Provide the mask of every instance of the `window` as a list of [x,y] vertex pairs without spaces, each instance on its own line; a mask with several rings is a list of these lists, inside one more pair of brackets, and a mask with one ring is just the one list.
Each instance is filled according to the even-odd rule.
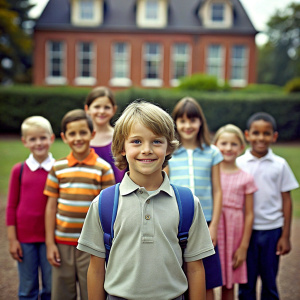
[[245,86],[247,83],[247,79],[246,77],[248,65],[247,60],[248,62],[247,54],[247,50],[245,46],[241,45],[236,45],[232,47],[231,62],[231,82],[233,86]]
[[156,0],[146,0],[145,18],[148,20],[157,20],[159,15],[158,14],[158,8],[159,10],[158,1]]
[[63,42],[59,41],[49,41],[47,44],[46,52],[47,62],[47,70],[46,83],[51,84],[65,84],[66,80],[64,74],[65,52],[65,47]]
[[77,73],[76,84],[89,85],[91,85],[95,83],[94,72],[93,73],[94,59],[94,54],[93,47],[92,43],[88,42],[80,42],[77,47]]
[[130,86],[131,84],[131,80],[129,79],[130,69],[129,47],[128,43],[123,42],[119,42],[114,44],[113,43],[112,52],[112,79],[110,80],[110,84],[114,86]]
[[79,15],[80,13],[79,19],[84,20],[93,20],[94,18],[94,1],[92,0],[80,0],[79,3]]
[[161,76],[160,72],[162,63],[162,59],[161,48],[160,44],[156,43],[149,43],[145,45],[144,54],[143,59],[144,57],[144,78],[145,78],[142,82],[143,85],[157,86],[161,86],[162,84]]
[[187,76],[188,74],[188,70],[190,57],[189,48],[188,44],[182,43],[176,43],[178,44],[174,44],[172,51],[172,63],[173,69],[172,80],[171,85],[178,85],[178,79],[181,77]]
[[211,45],[208,47],[208,51],[206,59],[206,70],[207,74],[215,76],[220,80],[224,80],[224,70],[223,65],[224,57],[223,50],[221,45]]
[[224,20],[224,16],[225,8],[223,3],[213,3],[211,7],[211,20],[214,22],[223,22]]

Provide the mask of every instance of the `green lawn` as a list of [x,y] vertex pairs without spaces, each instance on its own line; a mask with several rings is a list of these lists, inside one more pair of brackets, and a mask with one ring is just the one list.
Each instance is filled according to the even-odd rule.
[[[15,163],[25,160],[29,154],[29,150],[24,147],[21,141],[16,139],[0,139],[0,195],[6,195],[7,193],[10,170]],[[272,146],[274,153],[275,153],[285,158],[289,164],[295,175],[299,183],[300,181],[300,172],[299,145],[292,145],[276,144]],[[60,158],[66,156],[69,152],[69,147],[60,140],[58,137],[51,147],[51,152],[55,158]],[[300,217],[300,189],[292,191],[292,195],[294,208],[294,216]]]

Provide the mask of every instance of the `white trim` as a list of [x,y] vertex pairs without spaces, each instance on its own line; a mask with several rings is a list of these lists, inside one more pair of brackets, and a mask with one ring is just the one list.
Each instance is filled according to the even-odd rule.
[[142,79],[141,82],[142,86],[147,87],[162,87],[163,85],[163,80],[161,79]]
[[91,86],[95,85],[96,83],[96,78],[94,77],[76,77],[74,80],[74,84],[78,85]]
[[109,82],[110,87],[111,86],[118,87],[128,87],[132,86],[132,80],[129,78],[111,78]]
[[66,85],[67,83],[67,81],[66,77],[50,77],[50,76],[45,78],[45,83],[49,85]]

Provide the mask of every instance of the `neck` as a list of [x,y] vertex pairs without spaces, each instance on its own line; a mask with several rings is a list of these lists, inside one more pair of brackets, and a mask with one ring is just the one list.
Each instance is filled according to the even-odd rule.
[[42,163],[48,158],[49,154],[45,155],[47,156],[37,157],[33,155],[34,159],[40,164]]
[[234,160],[234,162],[228,162],[222,161],[220,165],[221,169],[221,171],[229,173],[235,172],[235,171],[239,170],[239,169],[236,164]]
[[199,147],[198,143],[195,141],[181,141],[181,145],[186,149],[192,149],[192,150],[197,148],[198,147]]
[[140,174],[137,176],[133,176],[135,175],[129,172],[129,176],[133,182],[134,182],[141,187],[143,187],[148,191],[154,191],[158,189],[161,185],[164,179],[164,178],[161,171],[160,174],[158,174],[144,175]]

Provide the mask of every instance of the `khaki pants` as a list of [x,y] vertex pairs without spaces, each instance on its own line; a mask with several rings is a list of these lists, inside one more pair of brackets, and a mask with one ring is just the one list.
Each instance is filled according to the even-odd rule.
[[87,272],[90,260],[90,254],[77,250],[75,246],[61,244],[57,244],[60,253],[61,261],[61,267],[52,267],[52,283],[51,298],[57,300],[77,300],[77,281],[79,285],[80,297],[81,300],[88,300],[87,289]]

